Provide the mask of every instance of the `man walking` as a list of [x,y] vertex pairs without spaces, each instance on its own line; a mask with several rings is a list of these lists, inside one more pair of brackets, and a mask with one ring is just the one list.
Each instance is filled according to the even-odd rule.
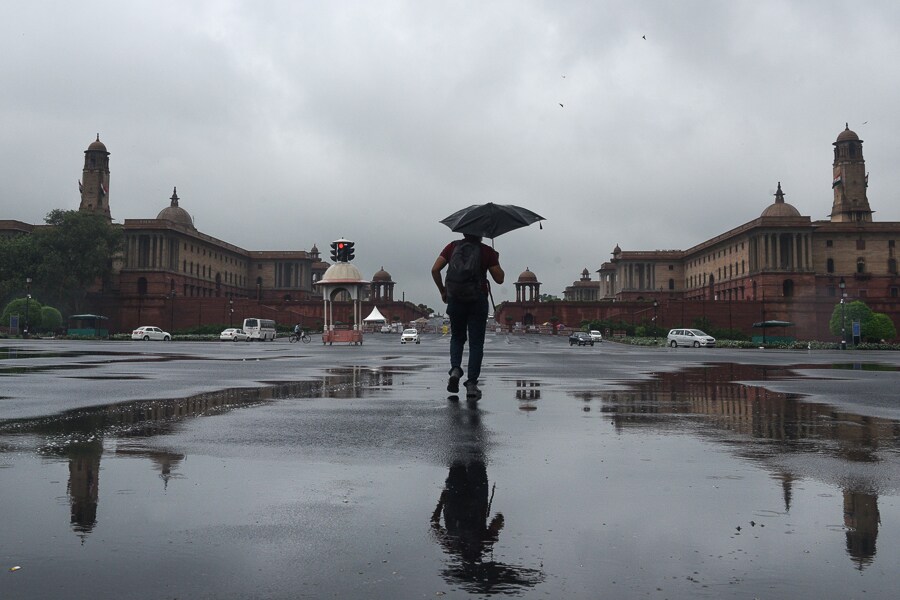
[[[432,277],[440,292],[442,300],[447,303],[447,313],[450,319],[451,330],[450,351],[450,367],[447,391],[454,394],[459,392],[459,382],[464,373],[461,367],[464,345],[469,342],[467,377],[464,383],[468,400],[480,400],[481,392],[477,385],[481,369],[488,311],[489,284],[487,272],[498,285],[503,283],[505,275],[499,263],[499,254],[492,248],[482,243],[480,236],[464,234],[464,238],[450,243],[441,251],[432,268]],[[445,285],[440,272],[449,265]]]

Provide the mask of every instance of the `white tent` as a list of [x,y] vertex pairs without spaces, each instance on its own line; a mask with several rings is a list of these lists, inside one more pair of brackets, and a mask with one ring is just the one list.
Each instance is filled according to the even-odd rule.
[[386,322],[386,318],[382,314],[376,306],[369,315],[363,320],[368,323],[375,322]]

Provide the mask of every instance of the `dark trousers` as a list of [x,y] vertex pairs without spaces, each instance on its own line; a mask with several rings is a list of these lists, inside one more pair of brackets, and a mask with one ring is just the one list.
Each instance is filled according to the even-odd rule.
[[467,377],[468,381],[477,381],[480,375],[486,330],[486,321],[488,314],[488,300],[486,295],[478,301],[464,302],[449,300],[447,308],[451,328],[450,355],[451,370],[455,367],[461,367],[464,347],[468,339],[469,347]]

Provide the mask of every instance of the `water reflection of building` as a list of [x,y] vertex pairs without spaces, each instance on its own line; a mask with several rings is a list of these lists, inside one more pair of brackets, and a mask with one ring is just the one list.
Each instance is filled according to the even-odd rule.
[[[184,398],[160,400],[141,400],[65,412],[53,418],[25,419],[0,422],[0,453],[8,449],[2,442],[3,435],[32,436],[40,441],[35,451],[44,456],[68,460],[69,476],[67,487],[71,511],[70,520],[72,529],[84,540],[97,524],[98,516],[101,464],[104,451],[104,439],[134,440],[169,434],[183,421],[200,416],[223,414],[237,408],[247,407],[280,399],[329,397],[352,398],[364,397],[373,388],[393,385],[395,369],[372,369],[361,367],[333,368],[322,378],[314,380],[276,383],[254,388],[234,388],[197,394]],[[148,459],[166,487],[186,456],[176,452],[128,443],[115,448],[115,456]]]
[[877,502],[877,495],[871,493],[846,491],[843,492],[844,522],[847,529],[846,534],[846,550],[861,571],[874,560],[880,517]]
[[96,440],[88,442],[71,444],[65,451],[69,459],[69,478],[67,487],[70,503],[70,520],[73,530],[78,534],[83,536],[91,532],[97,520],[97,510],[99,498],[99,484],[100,460],[102,453],[102,441]]
[[[764,464],[774,451],[785,453],[813,453],[848,463],[876,463],[881,460],[879,453],[900,448],[900,425],[897,421],[855,414],[830,405],[802,400],[800,396],[734,382],[784,379],[792,376],[791,371],[783,367],[721,364],[669,373],[657,373],[650,379],[628,384],[627,389],[610,392],[577,391],[571,394],[586,403],[597,400],[602,403],[600,410],[609,416],[619,432],[638,427],[669,428],[683,427],[685,422],[694,422],[700,434],[717,438],[734,447],[738,453]],[[874,560],[880,518],[877,503],[877,483],[861,475],[852,482],[842,484],[844,499],[844,521],[847,528],[847,552],[861,570]],[[794,482],[805,474],[786,471],[781,467],[775,467],[773,477],[781,483],[786,512],[790,510]],[[735,435],[739,439],[765,440],[767,446],[735,444]]]
[[519,403],[519,410],[526,411],[532,411],[537,410],[536,401],[540,400],[541,396],[540,382],[535,380],[516,380],[516,389],[515,396]]

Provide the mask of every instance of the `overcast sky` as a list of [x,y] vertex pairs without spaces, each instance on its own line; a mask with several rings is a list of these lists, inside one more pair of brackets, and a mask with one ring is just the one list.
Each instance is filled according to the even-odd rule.
[[684,249],[755,218],[769,205],[779,180],[789,203],[816,220],[831,213],[832,144],[846,123],[864,140],[871,203],[877,221],[900,221],[900,34],[900,2],[889,1],[627,1],[616,2],[444,1],[64,1],[16,3],[0,21],[0,161],[4,183],[0,217],[38,224],[52,208],[77,209],[84,150],[98,132],[111,154],[110,206],[114,220],[153,217],[168,204],[174,186],[200,231],[249,250],[308,250],[316,243],[327,259],[329,242],[342,236],[357,241],[356,264],[368,279],[383,265],[396,283],[395,295],[444,311],[428,272],[439,250],[456,236],[437,221],[463,206],[489,201],[522,205],[547,217],[542,230],[535,225],[495,239],[508,282],[494,290],[494,300],[515,299],[514,279],[527,267],[537,274],[544,292],[558,295],[587,268],[592,277],[617,243],[625,250]]

